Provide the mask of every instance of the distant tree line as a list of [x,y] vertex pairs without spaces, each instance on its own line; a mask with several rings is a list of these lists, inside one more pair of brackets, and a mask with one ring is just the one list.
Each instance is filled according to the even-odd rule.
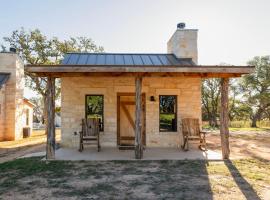
[[[243,77],[236,79],[231,79],[230,82],[229,107],[229,117],[230,121],[251,120],[251,127],[256,127],[259,120],[270,120],[270,56],[253,57],[253,59],[247,64],[255,66],[255,72],[251,74],[245,75]],[[213,79],[204,79],[202,85],[202,117],[204,121],[208,121],[210,126],[214,127],[218,126],[219,113],[220,105],[220,79],[215,78]]]

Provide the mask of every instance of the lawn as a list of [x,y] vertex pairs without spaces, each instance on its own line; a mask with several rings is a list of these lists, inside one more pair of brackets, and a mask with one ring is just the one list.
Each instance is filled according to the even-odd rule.
[[246,159],[223,162],[208,162],[200,160],[189,161],[185,160],[181,161],[82,161],[75,162],[67,161],[50,161],[52,162],[41,161],[40,158],[27,158],[6,162],[0,165],[0,198],[5,199],[250,199],[254,200],[266,197],[267,192],[270,188],[270,161],[251,159]]

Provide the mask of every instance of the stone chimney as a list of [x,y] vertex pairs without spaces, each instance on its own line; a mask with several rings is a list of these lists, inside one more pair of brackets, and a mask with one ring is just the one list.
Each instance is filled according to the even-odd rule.
[[186,29],[185,27],[185,23],[180,23],[178,24],[177,25],[177,29],[170,39],[167,43],[167,51],[168,53],[172,53],[178,58],[192,58],[193,61],[196,65],[198,62],[198,58],[197,39],[197,34],[198,30],[196,29]]

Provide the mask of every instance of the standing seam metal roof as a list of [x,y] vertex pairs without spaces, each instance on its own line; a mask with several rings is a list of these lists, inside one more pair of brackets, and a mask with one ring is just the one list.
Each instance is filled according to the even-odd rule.
[[103,53],[67,53],[64,58],[61,64],[66,65],[72,65],[99,66],[97,65],[106,66],[160,66],[168,66],[195,65],[191,58],[183,58],[179,59],[173,54],[137,54]]

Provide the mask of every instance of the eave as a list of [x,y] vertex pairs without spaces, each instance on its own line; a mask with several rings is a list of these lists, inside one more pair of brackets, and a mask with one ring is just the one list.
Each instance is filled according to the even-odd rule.
[[132,76],[136,75],[151,76],[190,76],[213,77],[238,77],[244,74],[248,74],[254,72],[254,66],[221,66],[201,65],[163,66],[154,65],[154,66],[140,66],[126,65],[124,66],[118,65],[111,66],[99,65],[43,65],[26,65],[25,68],[26,71],[33,74],[33,75],[42,77],[49,76],[57,77],[74,76]]

